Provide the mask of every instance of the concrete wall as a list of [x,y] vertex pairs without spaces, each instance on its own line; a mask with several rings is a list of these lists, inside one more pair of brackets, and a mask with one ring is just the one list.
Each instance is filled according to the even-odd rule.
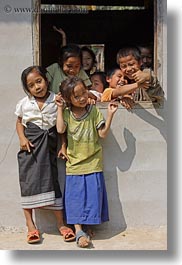
[[[131,227],[154,226],[167,225],[167,168],[166,161],[167,157],[166,142],[166,106],[162,109],[144,108],[141,106],[130,112],[120,107],[114,118],[110,133],[107,139],[103,141],[105,176],[108,194],[110,214],[110,222],[101,226],[102,228],[117,229],[123,230],[127,226]],[[0,73],[1,79],[0,86],[1,104],[0,121],[1,119],[0,128],[1,132],[0,141],[1,148],[0,153],[0,228],[7,227],[24,227],[25,225],[23,213],[21,209],[16,154],[19,148],[18,138],[15,131],[15,124],[16,118],[14,114],[15,106],[17,102],[24,94],[20,82],[20,75],[22,70],[33,63],[32,42],[31,14],[27,13],[16,14],[11,7],[23,7],[29,7],[31,1],[8,1],[9,9],[7,9],[7,1],[1,1],[0,6],[0,30],[1,34],[0,53]],[[49,211],[36,211],[36,217],[39,228],[45,230],[51,230],[55,228],[55,221],[52,215]],[[60,177],[60,181],[63,188],[64,176],[64,166],[63,162],[59,161]],[[105,106],[101,106],[101,111],[106,114]]]

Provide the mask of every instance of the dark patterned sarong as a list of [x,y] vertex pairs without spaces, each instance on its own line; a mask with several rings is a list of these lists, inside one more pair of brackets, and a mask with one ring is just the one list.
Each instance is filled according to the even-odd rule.
[[20,150],[18,153],[18,158],[19,172],[22,206],[24,208],[37,208],[47,206],[53,206],[54,209],[62,209],[62,196],[58,180],[57,157],[57,136],[56,125],[48,130],[43,130],[33,123],[27,123],[27,128],[25,128],[25,135],[34,146],[29,154],[29,151]]

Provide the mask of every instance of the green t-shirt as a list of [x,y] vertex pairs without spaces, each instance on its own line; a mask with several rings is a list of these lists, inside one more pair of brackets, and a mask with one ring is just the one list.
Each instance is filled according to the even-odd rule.
[[67,127],[67,141],[68,139],[67,153],[69,160],[66,164],[66,171],[67,175],[75,175],[86,174],[103,171],[102,151],[102,147],[99,141],[98,129],[105,123],[104,117],[97,107],[93,105],[88,105],[88,110],[85,115],[78,119],[73,116],[73,114],[69,108],[64,109],[64,121]]
[[[68,78],[68,76],[64,74],[64,73],[60,67],[58,63],[54,63],[46,68],[47,69],[47,73],[46,75],[50,83],[49,89],[55,93],[57,94],[59,91],[59,87],[62,81]],[[88,76],[84,70],[82,69],[81,68],[77,76],[78,77],[82,79],[87,87],[92,85],[90,84],[92,84]]]

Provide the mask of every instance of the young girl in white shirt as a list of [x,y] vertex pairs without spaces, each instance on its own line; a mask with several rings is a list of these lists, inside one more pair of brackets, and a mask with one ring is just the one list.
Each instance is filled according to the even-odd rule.
[[28,229],[27,240],[28,243],[35,243],[40,241],[40,233],[33,219],[32,213],[33,209],[42,207],[53,210],[57,220],[57,226],[65,241],[71,241],[75,239],[75,236],[72,230],[64,225],[63,218],[63,209],[62,194],[59,186],[57,164],[57,133],[56,126],[57,106],[55,102],[55,94],[48,90],[49,83],[46,77],[46,72],[41,66],[32,66],[27,68],[22,72],[21,79],[24,91],[28,95],[20,100],[17,105],[15,113],[17,116],[16,128],[20,143],[20,150],[18,154],[19,175],[22,207],[25,215],[26,223]]

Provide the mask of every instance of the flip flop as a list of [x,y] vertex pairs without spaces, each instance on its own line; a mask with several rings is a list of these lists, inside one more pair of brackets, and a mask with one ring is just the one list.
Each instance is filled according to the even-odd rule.
[[[91,243],[89,235],[84,232],[82,231],[84,230],[80,230],[76,235],[76,242],[78,247],[84,248],[89,247],[90,243]],[[79,243],[79,239],[82,237],[86,238],[86,244],[84,245],[80,245]]]
[[69,242],[74,241],[76,237],[75,234],[71,228],[65,227],[61,227],[59,230],[61,235],[63,236],[65,242]]
[[28,232],[27,237],[27,243],[32,244],[32,243],[36,243],[40,242],[40,234],[39,230],[35,229],[34,231]]

